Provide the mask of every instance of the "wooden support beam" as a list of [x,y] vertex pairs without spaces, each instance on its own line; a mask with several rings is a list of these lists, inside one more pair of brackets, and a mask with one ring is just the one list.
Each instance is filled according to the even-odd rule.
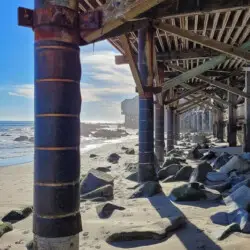
[[[194,78],[200,79],[208,84],[212,85],[219,88],[230,92],[230,93],[245,97],[246,98],[250,98],[250,95],[236,88],[229,85],[224,84],[219,81],[213,80],[213,81],[206,77],[202,75],[199,75]],[[183,68],[172,64],[168,66],[183,73],[187,72],[187,70]]]
[[88,43],[94,42],[95,41],[99,39],[103,36],[110,32],[119,27],[128,21],[130,21],[136,17],[144,13],[154,7],[167,0],[145,0],[143,1],[139,1],[139,2],[135,4],[124,13],[123,14],[119,19],[119,17],[115,17],[111,20],[104,24],[102,28],[96,30],[84,36],[83,40],[84,40]]
[[192,101],[192,102],[191,104],[184,107],[180,109],[178,108],[176,111],[179,113],[187,112],[186,111],[191,109],[199,104],[204,102],[207,98],[205,97],[206,98],[201,98],[201,99],[194,101],[196,100]]
[[144,94],[144,92],[143,88],[142,83],[139,72],[136,62],[133,56],[132,49],[128,38],[126,35],[122,35],[120,38],[120,40],[123,46],[125,52],[129,61],[130,68],[134,79],[136,84],[137,89],[139,94],[142,95]]
[[206,84],[203,85],[199,86],[193,89],[188,90],[185,92],[172,99],[165,101],[165,103],[163,104],[168,105],[179,100],[184,98],[197,92],[206,88],[207,87],[209,86]]
[[[156,58],[157,56],[157,61],[164,61],[166,62],[175,60],[190,59],[196,59],[198,58],[203,59],[213,57],[218,55],[220,54],[216,51],[206,48],[198,48],[196,49],[185,50],[179,51],[173,51],[161,53],[157,53]],[[119,56],[115,56],[115,61],[117,65],[126,64],[128,64],[128,60],[125,55],[117,55]]]
[[228,56],[246,60],[246,61],[250,61],[250,52],[248,52],[240,48],[235,47],[231,45],[220,42],[209,38],[205,36],[199,35],[193,32],[176,27],[178,26],[173,26],[169,24],[157,21],[156,23],[155,21],[155,28],[157,28],[172,34],[189,40],[196,43],[215,50],[220,52]]
[[187,99],[188,101],[184,103],[178,105],[177,109],[181,109],[187,106],[188,106],[193,103],[201,100],[205,98],[204,96],[200,95],[196,97],[194,98],[196,99],[193,98],[189,100],[190,99]]

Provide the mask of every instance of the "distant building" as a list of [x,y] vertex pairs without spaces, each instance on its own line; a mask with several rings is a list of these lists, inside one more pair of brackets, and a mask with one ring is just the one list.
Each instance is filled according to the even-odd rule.
[[138,96],[137,96],[132,99],[125,99],[121,104],[121,114],[125,116],[125,121],[124,123],[126,128],[138,129],[139,115],[139,100]]

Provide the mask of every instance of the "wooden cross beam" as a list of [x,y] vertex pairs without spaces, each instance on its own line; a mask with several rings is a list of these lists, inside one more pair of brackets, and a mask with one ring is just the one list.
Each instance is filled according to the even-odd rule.
[[192,109],[190,108],[194,107],[199,104],[204,102],[207,98],[202,97],[202,98],[197,99],[199,100],[192,100],[190,104],[190,105],[185,106],[181,108],[177,108],[177,110],[175,110],[179,113],[186,112],[186,111]]
[[191,31],[182,29],[172,25],[158,21],[156,21],[155,24],[155,28],[157,28],[174,35],[184,38],[188,40],[204,46],[220,52],[228,56],[246,60],[246,61],[250,61],[250,52],[248,52],[240,48],[235,47],[231,45],[211,39],[205,36],[199,35]]
[[134,79],[136,84],[137,89],[139,94],[142,95],[144,94],[144,92],[141,79],[140,76],[136,61],[135,60],[133,56],[133,54],[131,46],[128,38],[126,35],[122,35],[120,38],[120,40],[123,46],[123,48],[126,54],[129,61],[129,65]]
[[145,1],[140,1],[135,4],[124,13],[123,14],[119,19],[119,17],[115,17],[111,20],[109,21],[100,28],[90,33],[81,38],[88,43],[89,43],[93,42],[99,39],[103,36],[121,26],[128,21],[131,21],[136,17],[144,13],[149,10],[167,0],[143,0]]
[[[202,75],[199,75],[194,78],[200,79],[208,84],[212,85],[219,88],[227,91],[234,94],[245,97],[246,98],[250,98],[250,95],[234,87],[225,84],[220,82],[221,81],[213,80],[213,81],[209,79],[209,78]],[[172,65],[167,65],[170,67],[183,73],[187,72],[187,70],[183,68],[176,65],[170,64]]]

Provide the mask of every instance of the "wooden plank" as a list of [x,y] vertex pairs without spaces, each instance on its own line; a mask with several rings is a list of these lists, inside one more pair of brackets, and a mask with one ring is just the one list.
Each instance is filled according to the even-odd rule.
[[155,27],[160,29],[177,36],[187,39],[191,41],[210,48],[220,52],[228,56],[246,60],[246,61],[250,61],[250,52],[244,51],[243,49],[235,47],[231,45],[220,42],[201,35],[196,34],[193,32],[187,30],[181,29],[175,26],[173,26],[169,24],[157,21],[153,23]]
[[[199,75],[195,77],[207,83],[208,84],[212,85],[219,88],[227,91],[233,94],[234,94],[245,97],[246,98],[250,98],[250,95],[236,88],[229,85],[227,85],[219,81],[215,80],[211,81],[208,77],[201,75]],[[187,70],[179,66],[173,65],[169,65],[170,67],[183,73]]]
[[104,35],[113,30],[117,28],[126,22],[131,20],[132,19],[158,5],[167,0],[143,0],[145,1],[140,1],[136,4],[134,5],[126,12],[119,18],[115,17],[111,20],[106,23],[103,27],[88,34],[84,37],[84,40],[88,43],[90,43],[97,40]]
[[135,59],[134,59],[130,43],[128,37],[125,35],[124,35],[120,37],[120,40],[123,46],[125,52],[129,61],[130,68],[134,79],[136,84],[137,89],[139,94],[142,95],[144,94],[144,90],[143,89],[141,80],[139,72]]

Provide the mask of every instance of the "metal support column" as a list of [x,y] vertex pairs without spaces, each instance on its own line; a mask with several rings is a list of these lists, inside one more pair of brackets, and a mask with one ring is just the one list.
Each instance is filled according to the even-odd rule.
[[79,180],[80,182],[80,154],[79,150],[80,138],[80,116],[81,104],[80,85],[81,71],[79,47],[78,0],[67,1],[55,0],[35,0],[34,26],[35,38],[35,148],[34,191],[34,214],[33,221],[34,243],[34,249],[52,249],[56,250],[63,249],[70,249],[74,250],[79,249],[79,233],[82,229],[79,209],[80,203]]
[[155,102],[155,106],[154,104],[155,110],[155,154],[157,158],[159,163],[162,163],[164,160],[164,149],[165,145],[164,140],[164,107],[159,104],[160,103]]
[[180,115],[175,112],[175,139],[177,145],[177,141],[180,140]]
[[237,144],[237,134],[236,113],[236,109],[237,95],[233,94],[229,92],[228,93],[228,101],[234,104],[232,106],[232,104],[228,106],[228,142],[230,147],[235,147]]
[[[153,92],[144,92],[144,95],[139,95],[139,162],[138,177],[138,181],[141,182],[151,181],[156,179],[156,175],[154,167],[154,123],[153,100]],[[138,47],[138,66],[143,86],[146,86],[148,82],[148,68],[146,55],[147,53],[146,48],[146,44],[148,33],[149,32],[147,28],[139,29],[138,38],[139,42]]]
[[170,106],[167,110],[167,152],[171,151],[174,147],[174,131],[173,127],[174,113],[174,109],[171,107]]
[[223,115],[222,111],[220,112],[218,112],[217,115],[217,137],[222,143],[224,140],[224,126],[223,119]]
[[[248,98],[246,98],[245,101],[245,126],[244,145],[244,149],[243,147],[244,152],[249,153],[250,153],[250,99]],[[245,92],[248,94],[250,94],[250,66],[248,65],[249,66],[245,68],[246,73],[245,74]]]

